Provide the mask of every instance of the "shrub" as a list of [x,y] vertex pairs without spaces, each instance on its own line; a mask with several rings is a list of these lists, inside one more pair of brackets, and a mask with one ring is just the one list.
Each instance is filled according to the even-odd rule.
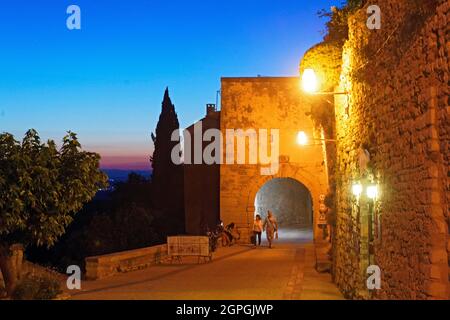
[[29,274],[23,278],[17,286],[12,295],[13,300],[50,300],[56,298],[62,291],[58,280],[49,276],[38,276]]
[[355,11],[363,6],[368,0],[347,0],[342,7],[332,7],[331,11],[325,10],[319,11],[319,17],[324,17],[329,19],[326,23],[325,37],[324,38],[325,42],[339,42],[343,43],[348,37],[348,19],[349,15]]

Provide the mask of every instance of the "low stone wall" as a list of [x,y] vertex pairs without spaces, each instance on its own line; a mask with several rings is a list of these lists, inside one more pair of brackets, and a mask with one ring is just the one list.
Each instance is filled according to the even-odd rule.
[[86,258],[86,280],[98,280],[115,274],[133,271],[145,268],[151,265],[158,264],[161,260],[167,256],[167,244],[133,250],[99,256],[91,257]]
[[22,276],[29,274],[36,276],[44,276],[49,277],[60,280],[60,281],[64,281],[67,279],[67,275],[58,272],[53,269],[51,269],[25,260],[23,261],[22,272]]

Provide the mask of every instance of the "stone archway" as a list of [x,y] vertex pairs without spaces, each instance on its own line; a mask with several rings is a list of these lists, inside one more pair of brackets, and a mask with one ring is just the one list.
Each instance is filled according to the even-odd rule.
[[[296,137],[299,131],[304,131],[311,139],[323,137],[323,133],[313,122],[308,115],[310,109],[299,89],[299,78],[259,78],[222,78],[222,86],[220,124],[221,131],[225,132],[229,129],[259,129],[278,130],[279,136],[278,154],[279,158],[279,169],[275,175],[269,176],[262,175],[260,162],[256,164],[221,164],[220,169],[220,217],[225,224],[233,222],[242,230],[241,235],[242,242],[249,243],[254,214],[254,199],[259,189],[268,181],[274,178],[291,178],[303,184],[310,192],[314,210],[313,216],[314,220],[313,232],[315,241],[321,240],[321,231],[317,224],[318,211],[320,206],[320,195],[328,193],[328,178],[326,149],[324,143],[317,143],[304,147],[298,146]],[[224,159],[228,156],[224,147]],[[248,155],[250,151],[246,146]]]
[[294,180],[305,186],[311,194],[313,210],[313,234],[315,240],[321,240],[321,231],[318,226],[317,219],[319,215],[320,199],[320,194],[326,194],[328,190],[326,186],[320,185],[320,183],[315,182],[314,177],[311,173],[305,170],[299,164],[282,164],[279,173],[273,176],[258,176],[255,182],[251,184],[246,197],[246,220],[244,224],[241,223],[241,228],[252,223],[255,210],[254,200],[259,190],[268,182],[274,179],[281,178],[289,178]]
[[264,184],[257,193],[254,201],[255,209],[254,216],[259,215],[264,222],[269,211],[275,215],[279,230],[279,241],[287,243],[300,243],[311,242],[313,239],[313,209],[311,193],[303,184],[296,180],[291,178],[274,178]]

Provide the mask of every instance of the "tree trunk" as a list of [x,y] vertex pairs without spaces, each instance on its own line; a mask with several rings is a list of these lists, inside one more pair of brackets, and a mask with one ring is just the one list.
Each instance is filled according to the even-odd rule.
[[0,267],[8,296],[11,296],[20,279],[22,273],[23,255],[23,246],[19,244],[16,244],[9,247],[7,246],[0,246]]

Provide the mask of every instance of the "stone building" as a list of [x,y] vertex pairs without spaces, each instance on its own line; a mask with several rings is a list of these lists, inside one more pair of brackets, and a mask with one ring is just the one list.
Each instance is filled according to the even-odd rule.
[[[204,235],[207,229],[212,230],[218,223],[220,218],[219,195],[220,168],[219,164],[208,165],[204,164],[197,165],[192,162],[184,165],[185,196],[185,209],[186,233],[193,235]],[[216,110],[216,105],[210,104],[206,106],[206,113],[205,117],[195,124],[192,125],[186,129],[189,133],[192,141],[200,138],[195,135],[200,135],[203,137],[205,131],[209,129],[220,129],[220,112]],[[195,155],[195,146],[192,142],[190,155]],[[206,147],[203,141],[201,152]],[[197,124],[199,131],[194,132]]]
[[[312,202],[313,218],[313,232],[316,239],[322,239],[318,220],[320,204],[320,196],[328,193],[328,173],[324,145],[320,143],[314,143],[308,146],[302,147],[297,144],[297,135],[299,131],[305,131],[309,137],[321,138],[324,134],[314,124],[307,114],[310,110],[300,89],[298,77],[288,78],[258,77],[254,78],[222,78],[222,97],[220,126],[223,133],[228,129],[256,130],[263,129],[279,129],[279,169],[271,175],[260,174],[262,165],[259,160],[257,165],[244,164],[224,165],[220,166],[220,210],[222,220],[226,223],[232,222],[236,223],[243,233],[242,241],[248,242],[254,217],[258,211],[255,207],[255,201],[258,191],[268,182],[274,179],[290,178],[301,184],[309,191]],[[276,216],[283,212],[274,212]],[[308,214],[306,209],[303,214]]]
[[[248,243],[254,218],[258,213],[264,217],[270,208],[279,218],[282,226],[294,225],[304,228],[311,228],[315,238],[322,240],[323,231],[319,229],[318,212],[321,202],[320,197],[328,193],[328,171],[324,145],[321,142],[302,147],[297,144],[297,133],[304,130],[310,138],[322,138],[323,131],[315,125],[307,114],[310,110],[300,89],[298,77],[275,78],[271,77],[257,77],[253,78],[222,78],[221,112],[210,111],[202,121],[204,130],[217,127],[224,133],[231,129],[246,132],[253,130],[258,134],[260,129],[267,129],[269,136],[272,130],[279,130],[279,153],[276,158],[278,169],[269,175],[262,174],[262,170],[266,165],[262,164],[259,156],[256,163],[250,164],[251,151],[249,146],[251,135],[242,137],[245,144],[245,164],[238,164],[238,154],[234,153],[233,164],[223,164],[219,166],[201,165],[185,165],[185,189],[186,228],[189,234],[202,234],[205,222],[210,228],[217,219],[216,213],[220,212],[220,218],[224,224],[235,223],[241,231],[241,242]],[[223,160],[230,156],[224,136]],[[239,139],[236,135],[231,142],[234,151],[238,148]],[[194,135],[194,124],[187,129]],[[257,139],[259,148],[262,141],[260,135]]]
[[[265,211],[270,207],[259,193],[271,182],[286,178],[296,181],[309,191],[311,207],[299,211],[310,212],[315,243],[321,243],[320,214],[321,201],[326,194],[334,194],[335,226],[332,242],[334,280],[347,298],[378,299],[450,299],[450,257],[449,216],[450,184],[450,75],[449,71],[450,31],[450,0],[410,1],[373,0],[370,4],[379,6],[382,13],[382,29],[370,30],[367,26],[367,6],[353,14],[349,21],[349,35],[342,52],[335,46],[317,46],[314,51],[338,61],[331,67],[325,60],[316,60],[313,53],[305,58],[300,69],[310,67],[328,70],[316,70],[325,80],[328,76],[340,82],[335,90],[344,94],[336,95],[329,114],[333,121],[326,128],[310,116],[314,104],[299,89],[299,78],[223,78],[219,127],[223,133],[228,129],[258,129],[279,130],[279,169],[269,175],[261,174],[264,165],[258,160],[256,164],[224,164],[220,166],[218,184],[214,190],[222,220],[226,223],[235,222],[242,232],[241,242],[248,242],[254,215]],[[296,134],[303,130],[312,140],[335,134],[336,143],[332,147],[322,142],[303,147],[296,144]],[[367,287],[368,266],[377,266],[381,272],[381,289],[371,290]],[[236,151],[235,139],[222,150],[223,158],[229,158],[230,149]],[[245,149],[251,155],[249,144],[251,136],[246,136]]]
[[[348,297],[359,298],[416,299],[449,299],[449,191],[450,87],[449,61],[450,41],[450,1],[375,0],[369,3],[380,7],[382,14],[382,29],[370,30],[366,27],[367,11],[365,7],[351,16],[349,38],[344,47],[340,91],[348,91],[348,96],[336,97],[337,165],[337,232],[334,243],[334,277],[337,284]],[[368,291],[366,284],[368,265],[378,265],[381,271],[381,290]],[[374,201],[366,196],[366,189],[370,184],[378,185],[378,195]],[[360,198],[353,195],[351,186],[359,182],[364,188]],[[360,162],[362,149],[371,156],[367,164]]]

